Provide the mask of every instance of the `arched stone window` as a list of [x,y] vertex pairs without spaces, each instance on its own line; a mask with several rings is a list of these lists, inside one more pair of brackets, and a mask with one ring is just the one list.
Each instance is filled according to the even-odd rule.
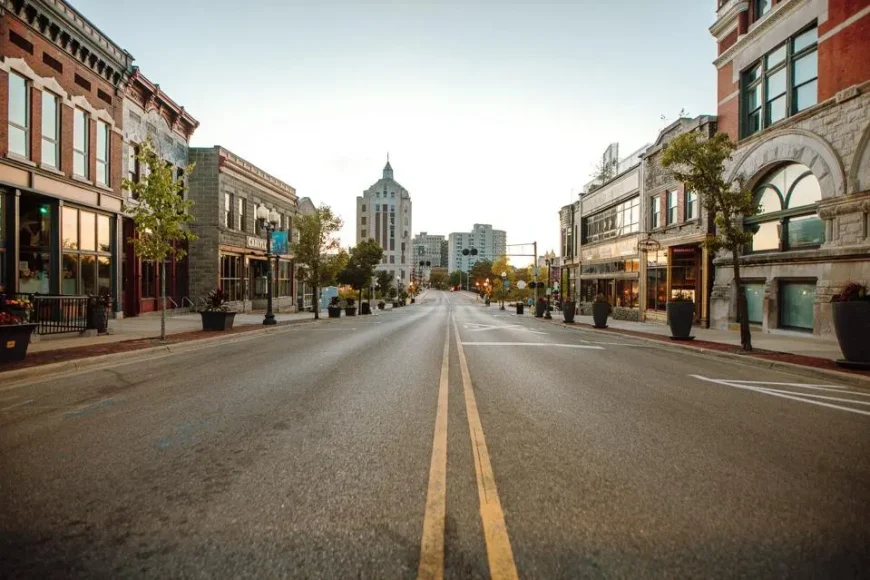
[[754,233],[751,248],[751,252],[781,251],[820,246],[824,241],[824,222],[818,217],[816,204],[822,199],[819,181],[809,168],[799,163],[792,163],[780,166],[769,173],[756,187],[754,193],[758,206],[757,214],[744,220],[744,227]]

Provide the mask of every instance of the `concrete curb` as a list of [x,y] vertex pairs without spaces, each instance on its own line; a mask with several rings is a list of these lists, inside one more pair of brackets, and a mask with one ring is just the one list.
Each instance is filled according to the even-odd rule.
[[[227,337],[220,336],[198,339],[193,339],[177,343],[88,357],[0,372],[0,378],[6,383],[0,391],[16,387],[35,378],[42,380],[54,378],[65,374],[87,370],[99,370],[106,367],[112,366],[120,360],[125,364],[163,357],[168,355],[194,351],[218,345],[232,344],[254,339],[263,335],[281,333],[291,330],[297,325],[319,322],[313,318],[309,320],[292,321],[273,327],[248,331]],[[14,384],[8,384],[8,380],[15,380]]]
[[556,324],[564,328],[589,330],[608,335],[615,335],[640,340],[658,345],[664,348],[674,348],[684,350],[700,356],[711,356],[736,361],[748,366],[792,372],[799,371],[803,374],[824,378],[832,378],[844,382],[850,382],[854,385],[865,387],[870,387],[870,377],[865,377],[860,375],[781,361],[768,360],[751,356],[725,352],[693,346],[687,343],[675,342],[668,342],[657,339],[638,336],[634,334],[624,333],[616,329],[604,331],[600,331],[592,326],[584,323],[565,324],[564,322],[554,320],[549,324]]

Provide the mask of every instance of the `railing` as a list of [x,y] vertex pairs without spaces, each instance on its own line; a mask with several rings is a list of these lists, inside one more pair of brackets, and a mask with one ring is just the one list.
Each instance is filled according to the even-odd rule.
[[38,324],[35,332],[40,335],[46,335],[85,331],[88,327],[88,310],[89,296],[53,295],[35,295],[17,295],[29,299],[32,305],[31,322]]
[[[184,296],[181,301],[181,309],[187,308],[187,312],[190,313],[194,312],[195,308],[194,302],[188,297]],[[187,306],[185,305],[187,302]]]

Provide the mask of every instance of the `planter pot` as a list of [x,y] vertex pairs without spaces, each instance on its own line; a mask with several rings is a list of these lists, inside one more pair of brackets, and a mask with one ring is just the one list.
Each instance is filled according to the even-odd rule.
[[108,320],[108,306],[99,303],[96,297],[90,297],[88,301],[87,320],[87,328],[90,330],[96,330],[101,334],[107,332]]
[[547,307],[546,303],[542,301],[538,301],[535,306],[535,317],[539,318],[543,317]]
[[29,324],[4,325],[0,326],[0,363],[13,362],[24,360],[30,341],[30,336],[37,326],[37,324]]
[[379,302],[377,306],[379,310],[385,310],[386,304],[383,302]]
[[838,302],[831,302],[834,327],[841,350],[847,363],[857,363],[861,365],[870,365],[870,313],[870,300]]
[[341,308],[337,306],[328,306],[327,311],[328,309],[328,317],[331,318],[340,318],[341,312]]
[[524,304],[520,302],[516,303],[516,314],[519,315],[523,315],[524,313]]
[[415,298],[411,298],[410,302],[412,303],[410,304],[414,304],[415,302]]
[[393,304],[393,308],[398,308],[400,305],[401,304],[397,301],[394,301]]
[[345,307],[345,312],[346,316],[356,316],[357,308],[354,306],[347,306],[349,307]]
[[223,331],[232,329],[236,312],[208,311],[203,311],[201,314],[203,331]]
[[595,302],[592,306],[592,311],[594,326],[597,328],[607,328],[607,319],[611,312],[611,305],[606,302]]
[[686,301],[680,302],[666,302],[666,308],[667,320],[672,334],[672,338],[677,339],[686,339],[690,338],[695,311],[693,302]]
[[360,309],[359,314],[362,315],[370,315],[371,313],[371,305],[367,302],[362,302],[360,306]]
[[575,302],[571,301],[565,301],[563,305],[563,315],[565,323],[573,323],[575,315]]

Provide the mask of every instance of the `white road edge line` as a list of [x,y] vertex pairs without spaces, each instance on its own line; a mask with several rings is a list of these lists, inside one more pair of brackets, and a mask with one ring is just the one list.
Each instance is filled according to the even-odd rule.
[[832,404],[804,399],[797,396],[792,396],[757,387],[738,384],[722,380],[713,379],[698,375],[688,375],[700,380],[719,384],[735,388],[747,390],[778,397],[830,408],[867,416],[870,416],[870,412]]
[[539,343],[514,342],[462,342],[462,346],[518,346],[541,347],[554,347],[597,350],[606,350],[600,346],[585,345],[567,344]]

